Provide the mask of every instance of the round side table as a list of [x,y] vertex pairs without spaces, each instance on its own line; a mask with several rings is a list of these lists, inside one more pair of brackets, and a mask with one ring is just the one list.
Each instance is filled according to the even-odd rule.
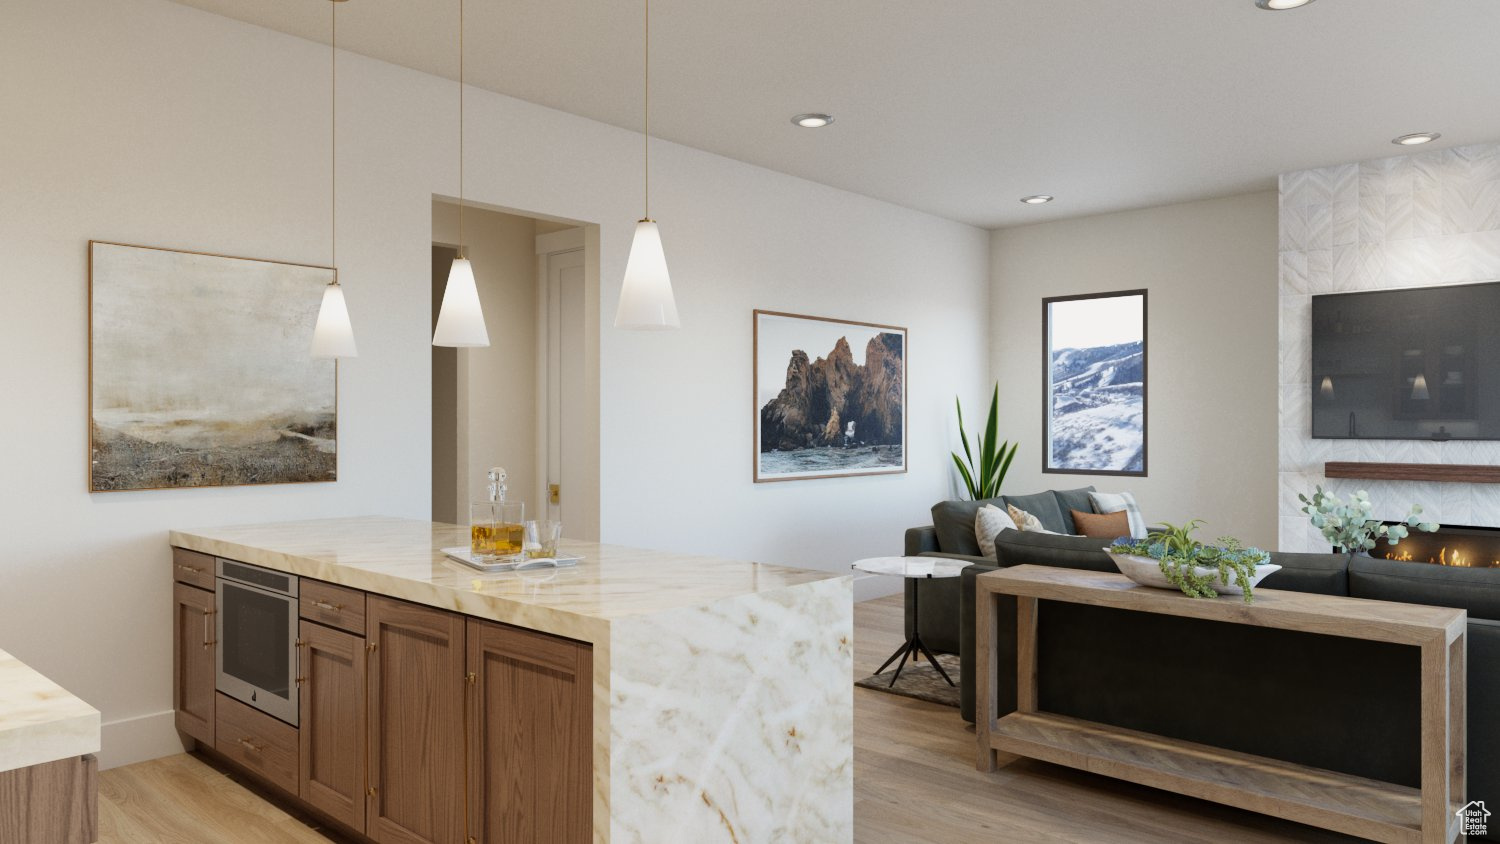
[[913,636],[887,659],[874,674],[879,674],[900,656],[900,662],[890,684],[893,687],[906,663],[908,657],[913,657],[919,653],[925,655],[930,663],[951,687],[955,684],[920,639],[920,602],[919,598],[920,582],[927,579],[956,577],[971,563],[949,559],[925,557],[879,557],[859,560],[851,564],[853,569],[879,575],[898,576],[914,580],[913,597]]

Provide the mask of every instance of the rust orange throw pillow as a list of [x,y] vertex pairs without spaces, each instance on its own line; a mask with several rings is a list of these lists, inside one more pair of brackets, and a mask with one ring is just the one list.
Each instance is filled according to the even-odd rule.
[[1111,539],[1130,535],[1130,527],[1127,513],[1123,510],[1109,514],[1096,514],[1070,510],[1078,533],[1089,537]]

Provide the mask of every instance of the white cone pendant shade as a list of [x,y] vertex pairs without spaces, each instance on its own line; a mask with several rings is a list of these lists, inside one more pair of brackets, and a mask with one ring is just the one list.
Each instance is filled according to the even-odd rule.
[[680,324],[659,230],[653,220],[640,220],[637,225],[631,250],[627,261],[619,304],[614,324],[617,328],[643,330],[676,329]]
[[334,282],[325,288],[314,331],[311,352],[313,358],[357,357],[357,353],[350,320],[341,286]]
[[453,347],[486,347],[490,345],[471,264],[467,258],[456,258],[453,264],[446,286],[433,339],[433,345]]

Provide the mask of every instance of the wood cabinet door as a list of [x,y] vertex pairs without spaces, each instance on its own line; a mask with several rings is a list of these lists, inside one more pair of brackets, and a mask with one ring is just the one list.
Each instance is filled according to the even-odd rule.
[[366,834],[374,840],[399,844],[459,844],[465,837],[464,796],[464,707],[465,685],[464,616],[370,594],[367,605],[367,645],[373,648],[369,653],[367,709],[370,765]]
[[365,791],[366,731],[365,727],[366,655],[364,638],[304,620],[299,627],[300,742],[298,790],[302,800],[359,832],[365,830]]
[[512,842],[590,842],[593,816],[592,653],[589,645],[510,626],[470,619],[467,634],[468,669],[474,679],[469,713],[470,829],[478,844],[508,844]]
[[173,689],[176,728],[182,733],[213,747],[215,739],[215,727],[216,654],[214,635],[215,593],[178,582],[174,584]]

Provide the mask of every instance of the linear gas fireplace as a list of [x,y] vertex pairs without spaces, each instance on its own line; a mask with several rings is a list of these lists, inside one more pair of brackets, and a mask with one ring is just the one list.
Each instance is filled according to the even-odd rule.
[[1442,525],[1437,532],[1427,533],[1413,530],[1410,535],[1395,546],[1381,544],[1371,551],[1372,556],[1404,561],[1476,568],[1500,568],[1500,528]]

